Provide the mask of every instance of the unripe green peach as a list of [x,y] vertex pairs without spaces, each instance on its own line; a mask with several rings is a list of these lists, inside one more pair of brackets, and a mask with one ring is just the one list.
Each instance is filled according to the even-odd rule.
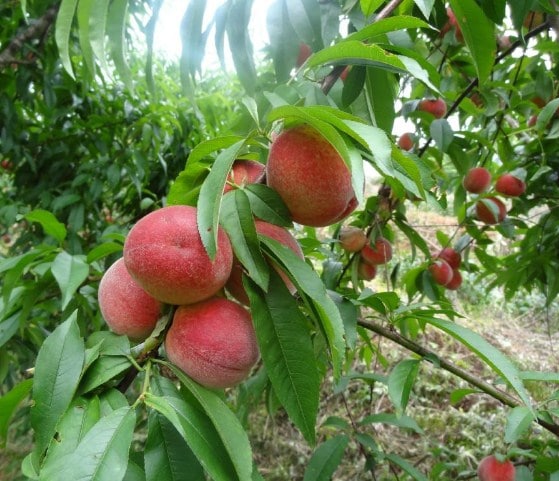
[[357,252],[361,250],[366,244],[368,239],[364,231],[358,227],[352,226],[345,226],[340,229],[339,238],[340,246],[347,252]]
[[162,302],[177,305],[194,303],[213,296],[224,286],[231,272],[233,256],[230,241],[222,229],[218,227],[217,253],[213,262],[209,257],[201,241],[197,225],[196,208],[188,206],[168,206],[153,212],[139,220],[132,228],[126,239],[124,246],[124,258],[126,266],[132,277],[151,295]]
[[317,227],[327,226],[343,220],[357,207],[357,200],[352,186],[350,170],[339,153],[318,131],[308,125],[299,125],[282,132],[271,145],[267,166],[267,182],[270,187],[278,192],[288,208],[293,220],[300,224]]
[[[302,259],[305,257],[298,242],[288,230],[282,227],[257,219],[255,223],[256,230],[258,234],[271,238],[290,248],[296,254]],[[226,284],[226,288],[231,295],[240,302],[246,305],[250,303],[242,282],[242,276],[243,268],[239,261],[235,258],[231,274]],[[276,264],[272,262],[272,266],[284,281],[287,287],[293,295],[296,291],[296,287],[282,269]]]
[[250,314],[247,310],[235,302],[219,297],[213,297],[195,304],[179,306],[176,311],[172,323],[165,340],[165,350],[169,360],[201,385],[211,388],[221,388],[232,387],[246,378],[259,357],[257,342]]
[[101,313],[110,329],[117,334],[124,335],[139,341],[146,339],[153,330],[160,315],[162,304],[151,296],[135,282],[128,272],[122,258],[119,258],[104,274],[99,285],[98,300]]

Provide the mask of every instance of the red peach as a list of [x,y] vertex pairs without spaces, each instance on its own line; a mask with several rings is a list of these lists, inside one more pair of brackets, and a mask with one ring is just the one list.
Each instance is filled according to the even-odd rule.
[[340,231],[339,236],[340,246],[347,252],[357,252],[361,250],[366,244],[368,239],[366,235],[363,230],[357,227],[353,226],[344,226]]
[[483,192],[488,189],[491,183],[491,174],[486,168],[482,167],[476,167],[469,170],[463,180],[463,185],[465,189],[469,192],[478,194]]
[[340,221],[351,213],[357,206],[357,201],[352,187],[350,170],[340,155],[328,141],[317,131],[308,125],[298,125],[281,133],[272,144],[267,165],[267,182],[270,187],[278,192],[288,208],[294,221],[300,224],[316,227],[327,226]]
[[7,159],[2,159],[2,162],[1,160],[0,165],[4,170],[9,171],[13,170],[14,164],[11,160]]
[[453,269],[453,273],[450,282],[445,285],[445,288],[451,290],[457,290],[461,285],[463,281],[462,275],[458,269]]
[[197,225],[197,209],[190,206],[168,206],[155,211],[140,219],[131,229],[124,244],[124,259],[128,270],[133,278],[151,295],[162,302],[176,305],[193,303],[213,296],[224,286],[231,272],[233,256],[231,245],[225,231],[218,227],[217,253],[213,262],[209,257],[201,241]]
[[256,183],[260,183],[263,181],[265,174],[265,165],[259,162],[245,159],[236,159],[234,162],[223,191],[224,194],[232,190],[237,186],[244,186],[247,184]]
[[506,216],[507,212],[505,204],[499,199],[495,197],[489,197],[478,201],[475,206],[477,218],[486,224],[490,224],[491,225],[500,223]]
[[411,151],[414,147],[415,143],[412,137],[412,134],[406,132],[401,135],[398,140],[398,146],[402,149],[407,151]]
[[452,269],[459,269],[461,262],[461,255],[454,249],[449,247],[445,247],[438,253],[436,257],[444,260],[450,265]]
[[377,273],[377,269],[376,265],[370,264],[366,262],[361,259],[358,264],[358,275],[359,279],[368,281],[374,279]]
[[178,307],[165,340],[165,349],[168,359],[193,379],[202,385],[211,388],[224,388],[236,385],[248,376],[259,355],[256,337],[249,312],[237,303],[220,297],[213,297],[197,303]]
[[529,127],[532,127],[536,125],[538,117],[537,115],[531,115],[527,123]]
[[312,53],[312,49],[309,45],[305,43],[301,43],[299,47],[299,50],[298,55],[296,61],[296,67],[298,68],[302,66],[306,60],[310,57]]
[[350,66],[346,66],[342,72],[341,73],[339,78],[343,81],[341,82],[345,82],[349,73],[350,69]]
[[537,107],[542,108],[546,105],[547,102],[541,97],[537,96],[534,97],[530,99],[532,103],[534,103]]
[[451,282],[453,278],[453,270],[449,264],[445,260],[438,258],[440,259],[435,259],[433,263],[428,268],[433,278],[434,282],[443,286],[447,286]]
[[100,282],[98,292],[98,300],[101,313],[110,329],[117,334],[126,335],[132,339],[140,341],[146,339],[153,330],[160,315],[162,305],[139,286],[130,275],[126,268],[123,258],[120,258],[105,272]]
[[522,195],[526,189],[526,185],[524,181],[515,176],[511,174],[504,174],[498,178],[495,185],[495,190],[501,194],[514,197]]
[[445,102],[441,99],[424,99],[419,102],[418,106],[418,110],[427,112],[432,114],[434,117],[439,119],[444,117],[446,115],[447,109]]
[[384,264],[388,262],[392,259],[393,254],[392,249],[390,242],[386,239],[382,237],[377,237],[375,241],[368,244],[369,245],[364,246],[361,252],[362,259],[366,262],[373,265]]
[[[275,240],[290,248],[296,254],[302,259],[305,257],[300,246],[295,238],[287,229],[261,220],[256,220],[255,225],[257,233]],[[226,288],[231,295],[240,302],[246,305],[250,303],[242,282],[242,278],[243,268],[239,261],[235,258],[231,274],[226,284]],[[293,295],[296,291],[296,288],[287,275],[278,265],[272,262],[272,266],[284,281],[289,290]]]
[[495,456],[491,455],[482,459],[478,466],[477,473],[480,481],[514,481],[515,477],[515,465],[509,460],[505,460],[504,462],[500,462]]

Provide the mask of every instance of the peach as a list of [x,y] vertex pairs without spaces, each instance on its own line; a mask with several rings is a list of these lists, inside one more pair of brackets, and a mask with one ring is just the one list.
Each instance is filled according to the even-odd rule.
[[446,114],[447,110],[446,103],[441,99],[424,99],[419,102],[418,106],[418,110],[427,112],[431,114],[438,119],[443,118]]
[[530,11],[525,17],[523,21],[523,26],[528,29],[533,29],[541,25],[545,22],[545,17],[543,12],[535,11]]
[[231,272],[233,257],[230,241],[222,229],[218,227],[217,253],[213,262],[209,257],[201,241],[197,225],[197,209],[190,206],[168,206],[155,211],[140,219],[131,229],[124,244],[124,260],[127,268],[133,278],[151,295],[162,302],[177,305],[194,303],[213,296],[224,286]]
[[463,180],[463,185],[465,189],[469,192],[478,194],[483,192],[487,190],[491,183],[491,174],[486,168],[482,167],[476,167],[469,170],[465,176]]
[[505,204],[499,199],[495,197],[491,197],[479,200],[475,206],[477,218],[486,224],[492,225],[499,223],[505,219],[507,212]]
[[411,151],[414,147],[415,143],[413,139],[412,134],[408,132],[406,132],[401,135],[398,140],[398,145],[402,150]]
[[178,307],[165,340],[165,349],[168,359],[198,383],[209,388],[221,388],[232,387],[246,378],[259,357],[258,347],[250,313],[237,303],[220,297],[213,297],[197,303]]
[[434,260],[434,262],[430,265],[428,269],[432,276],[435,283],[439,284],[443,286],[447,286],[451,282],[453,278],[453,270],[451,266],[444,260],[439,258]]
[[445,286],[446,289],[453,290],[457,290],[461,285],[463,281],[462,275],[461,274],[458,269],[453,269],[452,277],[450,281]]
[[[256,230],[258,234],[271,238],[290,248],[296,254],[302,259],[305,257],[297,241],[288,230],[282,227],[256,219],[255,224]],[[231,274],[226,284],[226,288],[231,295],[240,302],[246,305],[250,303],[243,285],[242,280],[243,267],[237,259],[235,258]],[[272,262],[272,266],[284,281],[289,290],[293,295],[296,291],[296,288],[287,275],[278,265]]]
[[450,265],[452,269],[459,269],[461,262],[461,255],[454,249],[449,247],[445,247],[438,253],[436,257],[444,260]]
[[120,258],[105,272],[100,282],[98,292],[98,300],[101,313],[110,329],[117,334],[127,336],[135,340],[141,341],[147,338],[154,328],[160,315],[162,304],[151,296],[135,282],[127,270],[123,258]]
[[393,255],[392,247],[389,241],[383,237],[377,237],[374,241],[363,247],[361,251],[361,256],[364,262],[374,265],[384,264],[390,261]]
[[296,67],[298,68],[302,66],[306,60],[310,57],[312,53],[312,49],[309,45],[305,43],[301,43],[299,47],[299,50],[298,55],[296,61]]
[[234,162],[223,191],[224,194],[232,190],[237,186],[244,186],[247,184],[256,183],[260,183],[264,180],[265,172],[265,165],[259,162],[245,159],[236,159]]
[[515,176],[511,174],[502,174],[497,180],[495,186],[495,190],[501,194],[513,197],[519,196],[523,194],[526,189],[526,185],[524,181]]
[[363,230],[357,227],[353,226],[345,226],[340,229],[339,235],[339,239],[340,245],[346,252],[357,252],[361,250],[366,244],[368,240],[366,235]]
[[494,455],[490,455],[483,458],[478,466],[477,473],[480,481],[514,481],[515,477],[515,466],[509,459],[502,462],[497,459]]
[[345,82],[349,73],[350,69],[350,66],[346,66],[342,72],[341,73],[339,78],[343,81],[341,82]]
[[352,187],[350,170],[340,155],[328,141],[317,131],[308,125],[301,124],[282,132],[271,145],[267,166],[267,183],[272,189],[276,190],[285,203],[291,214],[293,221],[303,225],[318,227],[331,225],[344,219],[357,207],[357,201]]
[[370,264],[366,262],[361,259],[358,264],[358,275],[359,279],[368,281],[373,279],[376,277],[377,269],[376,265]]

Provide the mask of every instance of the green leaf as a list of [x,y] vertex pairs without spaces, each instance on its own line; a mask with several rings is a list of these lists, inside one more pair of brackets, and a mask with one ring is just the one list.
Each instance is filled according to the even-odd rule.
[[441,152],[446,152],[448,148],[452,142],[454,137],[453,131],[449,123],[446,119],[436,119],[431,122],[430,127],[430,134],[437,146]]
[[425,321],[447,333],[467,347],[472,351],[508,383],[516,392],[526,407],[532,410],[530,398],[522,382],[519,371],[513,363],[500,351],[489,343],[485,338],[474,332],[460,325],[445,320],[434,318],[429,318]]
[[52,264],[51,271],[57,282],[62,292],[62,309],[65,309],[80,286],[87,278],[89,271],[89,266],[84,255],[70,255],[68,252],[64,251],[57,255]]
[[423,431],[413,418],[404,414],[398,416],[392,413],[380,413],[367,416],[360,421],[359,424],[362,425],[377,423],[387,424],[414,431],[418,434],[423,434]]
[[392,370],[388,378],[388,395],[398,412],[403,413],[407,406],[411,391],[418,373],[420,361],[416,359],[405,359],[407,360],[400,361]]
[[450,5],[455,15],[464,37],[465,42],[469,49],[475,65],[480,85],[484,83],[489,77],[494,64],[497,46],[496,48],[494,25],[487,17],[484,12],[474,0],[450,0]]
[[514,28],[519,31],[522,29],[522,25],[525,18],[528,13],[534,8],[536,4],[536,0],[520,0],[522,1],[507,2],[511,10],[511,20],[512,18]]
[[263,292],[250,279],[244,278],[244,285],[250,301],[251,311],[262,358],[275,393],[291,419],[309,443],[315,443],[315,427],[319,398],[319,377],[312,343],[306,320],[284,282],[274,270],[270,270],[270,281],[268,293]]
[[507,443],[515,443],[528,429],[536,418],[533,411],[527,407],[523,406],[512,408],[507,417],[504,441]]
[[559,373],[555,372],[550,372],[528,371],[521,371],[520,374],[521,379],[525,381],[531,381],[548,382],[559,383]]
[[107,62],[105,50],[105,45],[107,18],[110,0],[95,0],[89,13],[89,42],[93,51],[101,66],[101,69],[105,75],[110,76],[111,71]]
[[382,6],[383,0],[360,0],[360,5],[362,12],[365,17],[370,17],[381,4]]
[[20,404],[28,395],[32,387],[33,381],[32,379],[26,379],[16,385],[2,397],[0,397],[0,447],[4,448],[6,443],[7,436],[10,420]]
[[55,27],[55,40],[58,48],[61,61],[64,68],[71,77],[75,79],[70,58],[70,35],[78,1],[79,0],[62,0],[60,6],[56,20]]
[[80,394],[84,394],[98,387],[122,373],[132,365],[129,359],[123,356],[101,356],[87,369],[80,384],[79,391]]
[[224,196],[221,212],[221,224],[227,233],[232,244],[235,256],[247,270],[249,275],[262,290],[267,290],[269,277],[269,268],[260,250],[258,238],[247,195],[242,189],[235,189]]
[[203,19],[207,2],[204,0],[193,0],[189,2],[182,20],[180,29],[182,46],[182,50],[180,62],[181,64],[181,70],[187,71],[192,78],[201,70],[201,64],[204,53],[206,39],[202,32]]
[[7,343],[17,332],[19,327],[20,311],[19,311],[14,314],[0,322],[0,347]]
[[217,251],[217,240],[219,213],[224,185],[233,163],[242,148],[244,147],[245,141],[241,140],[222,151],[217,157],[213,166],[207,177],[204,181],[201,188],[197,206],[197,216],[198,228],[202,241],[210,259],[214,259]]
[[87,255],[86,263],[90,264],[98,260],[108,256],[115,253],[123,251],[123,246],[121,243],[113,242],[105,242],[94,247]]
[[271,51],[271,56],[274,66],[276,77],[278,83],[285,83],[290,79],[291,71],[295,65],[300,42],[290,22],[284,0],[276,0],[269,6],[266,23],[268,34],[270,40],[269,47]]
[[95,2],[95,0],[80,0],[77,9],[78,31],[80,48],[84,61],[92,75],[95,73],[95,62],[94,53],[90,41],[90,22],[91,12]]
[[346,40],[355,40],[362,41],[371,39],[373,37],[400,30],[422,28],[432,28],[428,23],[416,17],[403,15],[399,15],[378,20],[369,25],[368,25],[346,37]]
[[146,476],[146,481],[205,481],[204,470],[190,448],[170,421],[156,411],[150,411],[148,421],[148,433],[144,451],[144,460]]
[[285,0],[285,4],[290,22],[299,39],[316,50],[321,48],[322,44],[320,24],[320,9],[316,7],[316,3],[303,0]]
[[407,461],[399,456],[388,452],[385,456],[387,460],[395,464],[399,467],[416,481],[428,481],[428,478]]
[[262,236],[261,241],[265,249],[284,270],[294,282],[299,292],[306,295],[319,324],[327,340],[332,358],[332,363],[334,378],[338,379],[341,374],[342,366],[345,356],[344,325],[339,311],[334,301],[329,296],[322,281],[315,271],[289,248],[270,238]]
[[432,10],[435,2],[435,0],[414,0],[414,2],[418,7],[426,19],[429,19]]
[[322,443],[315,451],[309,461],[304,476],[303,481],[325,481],[330,480],[338,467],[343,457],[346,448],[349,442],[349,436],[340,434]]
[[41,209],[36,209],[26,214],[25,219],[31,222],[36,222],[40,224],[47,235],[49,235],[56,239],[58,242],[62,243],[66,237],[67,233],[65,226],[60,222],[56,218],[52,213]]
[[114,61],[115,67],[120,77],[129,90],[133,91],[133,85],[132,74],[126,58],[126,32],[128,12],[128,0],[113,0],[109,8],[109,13],[107,21],[107,31],[112,60]]
[[200,407],[208,417],[215,428],[229,456],[237,474],[240,480],[250,479],[252,471],[252,452],[248,436],[236,416],[222,399],[214,392],[201,386],[185,375],[182,371],[172,364],[168,364],[169,367],[188,391],[198,403]]
[[186,403],[183,399],[173,396],[160,397],[147,393],[145,399],[146,405],[156,410],[169,420],[180,435],[190,447],[201,465],[215,481],[228,481],[248,479],[239,477],[218,433],[207,414]]
[[136,417],[134,409],[127,407],[122,407],[101,418],[85,435],[74,450],[69,454],[59,457],[41,471],[39,481],[50,481],[56,479],[100,481],[121,481],[125,474],[128,464],[129,451],[135,426]]
[[77,312],[75,311],[67,320],[58,326],[44,342],[37,356],[33,386],[33,398],[34,404],[31,410],[31,424],[35,432],[35,451],[40,456],[49,443],[55,432],[56,426],[62,416],[70,404],[78,385],[85,356],[85,348],[83,340],[80,336],[79,328],[77,324]]
[[282,199],[276,191],[263,184],[250,184],[245,187],[244,191],[248,197],[250,203],[250,207],[255,216],[267,222],[284,227],[292,227],[292,223],[290,219],[291,215],[287,207]]
[[366,89],[365,93],[369,105],[373,115],[375,125],[383,130],[388,134],[392,133],[395,115],[395,96],[396,92],[394,87],[398,85],[395,75],[379,68],[366,68]]

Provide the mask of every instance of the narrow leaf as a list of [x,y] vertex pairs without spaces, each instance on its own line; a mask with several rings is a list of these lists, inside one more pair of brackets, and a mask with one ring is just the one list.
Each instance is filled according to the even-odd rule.
[[5,447],[10,420],[20,404],[28,395],[31,390],[33,382],[32,379],[26,379],[16,385],[2,397],[0,397],[0,447]]
[[117,71],[120,77],[129,90],[133,90],[133,85],[132,74],[126,56],[126,41],[125,37],[127,24],[128,4],[128,0],[113,0],[109,8],[109,13],[107,21],[107,31],[112,60],[113,60]]
[[40,209],[36,209],[25,215],[25,219],[31,222],[36,222],[40,224],[47,235],[54,237],[58,242],[62,242],[66,237],[67,232],[65,226],[60,222],[56,218],[51,212]]
[[346,448],[349,442],[349,437],[346,435],[338,435],[321,444],[314,452],[306,468],[303,481],[325,481],[330,480],[338,467],[343,457]]
[[250,184],[245,187],[245,192],[248,197],[250,203],[250,207],[255,216],[267,222],[275,224],[284,227],[292,227],[292,223],[290,219],[290,212],[282,199],[276,191],[263,184]]
[[106,30],[108,11],[110,0],[96,0],[93,4],[90,12],[89,23],[89,42],[93,51],[99,62],[102,72],[109,77],[111,71],[108,65],[105,50],[105,46]]
[[528,408],[524,406],[519,406],[512,409],[508,415],[507,418],[505,430],[505,435],[504,439],[506,443],[514,443],[523,435],[524,435],[535,419],[534,413]]
[[81,255],[71,255],[65,251],[57,255],[52,264],[51,269],[52,273],[56,280],[62,292],[62,309],[66,308],[75,293],[80,286],[86,279],[89,273],[89,266],[86,261],[85,256]]
[[306,320],[284,282],[274,270],[270,270],[270,280],[269,291],[265,293],[246,277],[244,283],[250,302],[253,320],[263,361],[275,393],[291,419],[309,443],[315,443],[315,427],[319,397],[319,377],[309,330],[306,324]]
[[346,40],[353,40],[364,41],[376,36],[385,34],[391,32],[408,29],[425,28],[432,28],[428,23],[416,17],[403,15],[397,15],[399,16],[390,17],[379,20],[377,20],[371,24],[364,27],[358,31],[346,37]]
[[418,481],[428,481],[428,478],[416,468],[407,461],[399,456],[391,453],[386,454],[386,459],[400,467],[401,469],[415,480]]
[[70,35],[78,1],[79,0],[62,0],[58,13],[55,26],[55,39],[59,52],[61,61],[64,68],[71,77],[75,79],[70,58]]
[[408,359],[400,362],[393,368],[388,378],[388,393],[391,400],[399,413],[403,413],[407,406],[412,388],[419,370],[419,360],[415,359]]

